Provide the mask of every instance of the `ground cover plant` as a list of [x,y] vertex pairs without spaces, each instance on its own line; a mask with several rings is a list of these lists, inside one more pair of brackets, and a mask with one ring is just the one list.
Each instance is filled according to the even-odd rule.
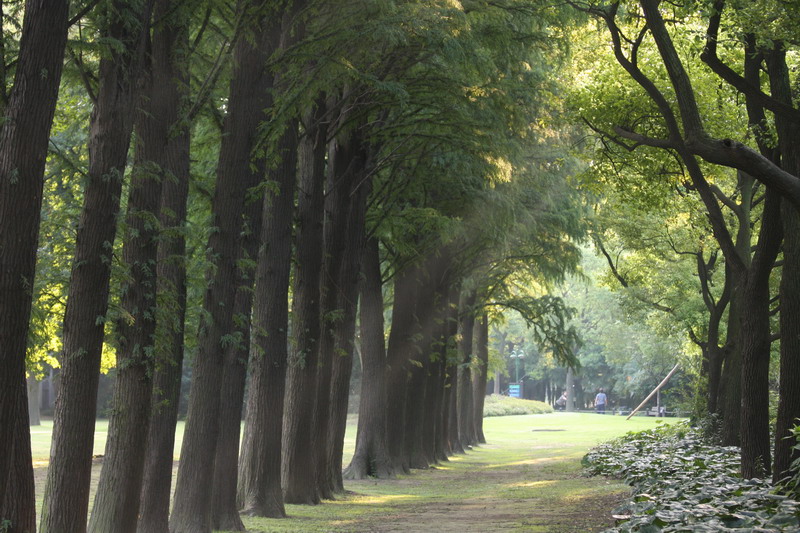
[[549,404],[539,401],[529,400],[494,394],[486,396],[484,407],[484,417],[535,414],[553,413],[553,409]]
[[594,448],[585,456],[583,463],[590,475],[602,475],[624,480],[634,487],[634,497],[615,511],[615,515],[622,522],[607,532],[684,532],[755,531],[762,532],[797,531],[800,526],[800,503],[776,492],[775,488],[768,479],[743,479],[739,474],[739,448],[711,445],[699,431],[684,422],[671,426],[664,426],[626,435]]

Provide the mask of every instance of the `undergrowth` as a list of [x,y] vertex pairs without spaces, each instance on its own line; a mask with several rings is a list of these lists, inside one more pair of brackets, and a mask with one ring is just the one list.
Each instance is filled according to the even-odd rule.
[[739,449],[734,447],[722,447],[709,444],[698,431],[682,423],[636,433],[631,433],[592,449],[582,460],[587,473],[623,479],[634,487],[633,498],[613,512],[621,523],[606,532],[758,532],[798,531],[800,527],[800,503],[777,493],[769,481],[764,479],[743,480],[739,474]]
[[486,397],[484,408],[484,417],[516,415],[541,414],[552,413],[553,409],[549,404],[538,401],[521,399],[502,395],[493,394]]

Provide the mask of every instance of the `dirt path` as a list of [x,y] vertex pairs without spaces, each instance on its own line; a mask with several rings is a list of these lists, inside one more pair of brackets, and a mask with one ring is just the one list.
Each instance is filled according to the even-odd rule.
[[[509,454],[502,446],[489,444],[478,448],[435,469],[414,472],[412,476],[397,480],[378,482],[386,486],[387,513],[369,516],[352,524],[352,531],[389,533],[398,532],[496,532],[523,531],[556,533],[601,531],[614,524],[610,512],[629,494],[626,486],[609,480],[581,477],[579,460],[581,453],[562,455],[563,447],[551,446],[528,447],[526,454],[504,463],[501,459]],[[374,492],[376,481],[352,482],[347,487],[355,493],[350,501],[357,502],[362,491]]]

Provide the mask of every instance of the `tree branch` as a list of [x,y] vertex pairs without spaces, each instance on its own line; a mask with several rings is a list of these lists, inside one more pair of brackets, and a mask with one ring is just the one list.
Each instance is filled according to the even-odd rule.
[[717,45],[721,16],[725,6],[725,0],[717,0],[713,7],[713,14],[709,20],[705,47],[700,55],[700,59],[717,75],[740,92],[751,98],[759,105],[777,114],[785,115],[796,121],[800,121],[800,110],[793,107],[766,94],[757,86],[738,74],[721,60],[717,54]]

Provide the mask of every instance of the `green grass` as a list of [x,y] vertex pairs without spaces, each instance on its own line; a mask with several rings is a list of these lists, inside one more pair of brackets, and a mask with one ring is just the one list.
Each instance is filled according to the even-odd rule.
[[[248,531],[260,532],[399,531],[495,531],[486,525],[487,515],[505,517],[496,531],[585,532],[610,526],[610,511],[628,490],[627,485],[600,478],[581,478],[580,460],[590,447],[628,432],[651,428],[657,423],[654,418],[640,417],[627,421],[623,417],[607,415],[560,413],[545,415],[528,415],[486,418],[484,424],[488,443],[435,468],[390,480],[370,480],[346,483],[346,489],[351,492],[342,499],[315,506],[287,506],[288,519],[244,518]],[[456,512],[441,511],[458,508]]]
[[[43,466],[49,461],[52,435],[53,424],[52,420],[47,420],[43,419],[41,425],[31,427],[31,436],[32,454],[34,465]],[[108,419],[98,419],[96,422],[93,455],[104,455],[108,428]],[[177,460],[180,452],[180,446],[183,436],[184,422],[180,421],[177,425],[176,430],[176,443],[174,451],[174,456]]]
[[[584,413],[541,414],[485,418],[484,431],[489,442],[432,469],[419,471],[390,480],[369,480],[345,483],[348,494],[335,501],[328,501],[316,506],[287,505],[288,519],[243,518],[249,532],[299,532],[424,531],[475,531],[576,532],[597,531],[612,524],[608,520],[609,511],[629,488],[625,485],[600,478],[581,478],[580,458],[594,445],[626,433],[654,427],[657,419],[637,416],[628,421],[619,416]],[[32,429],[33,454],[37,469],[37,495],[41,506],[46,461],[49,455],[51,421]],[[351,415],[345,442],[344,465],[348,463],[354,448],[356,419]],[[103,454],[108,421],[98,421],[94,454]],[[179,423],[175,452],[177,457],[183,433],[183,423]],[[101,466],[96,464],[93,473],[95,482]],[[485,525],[487,520],[497,524],[498,530]]]

